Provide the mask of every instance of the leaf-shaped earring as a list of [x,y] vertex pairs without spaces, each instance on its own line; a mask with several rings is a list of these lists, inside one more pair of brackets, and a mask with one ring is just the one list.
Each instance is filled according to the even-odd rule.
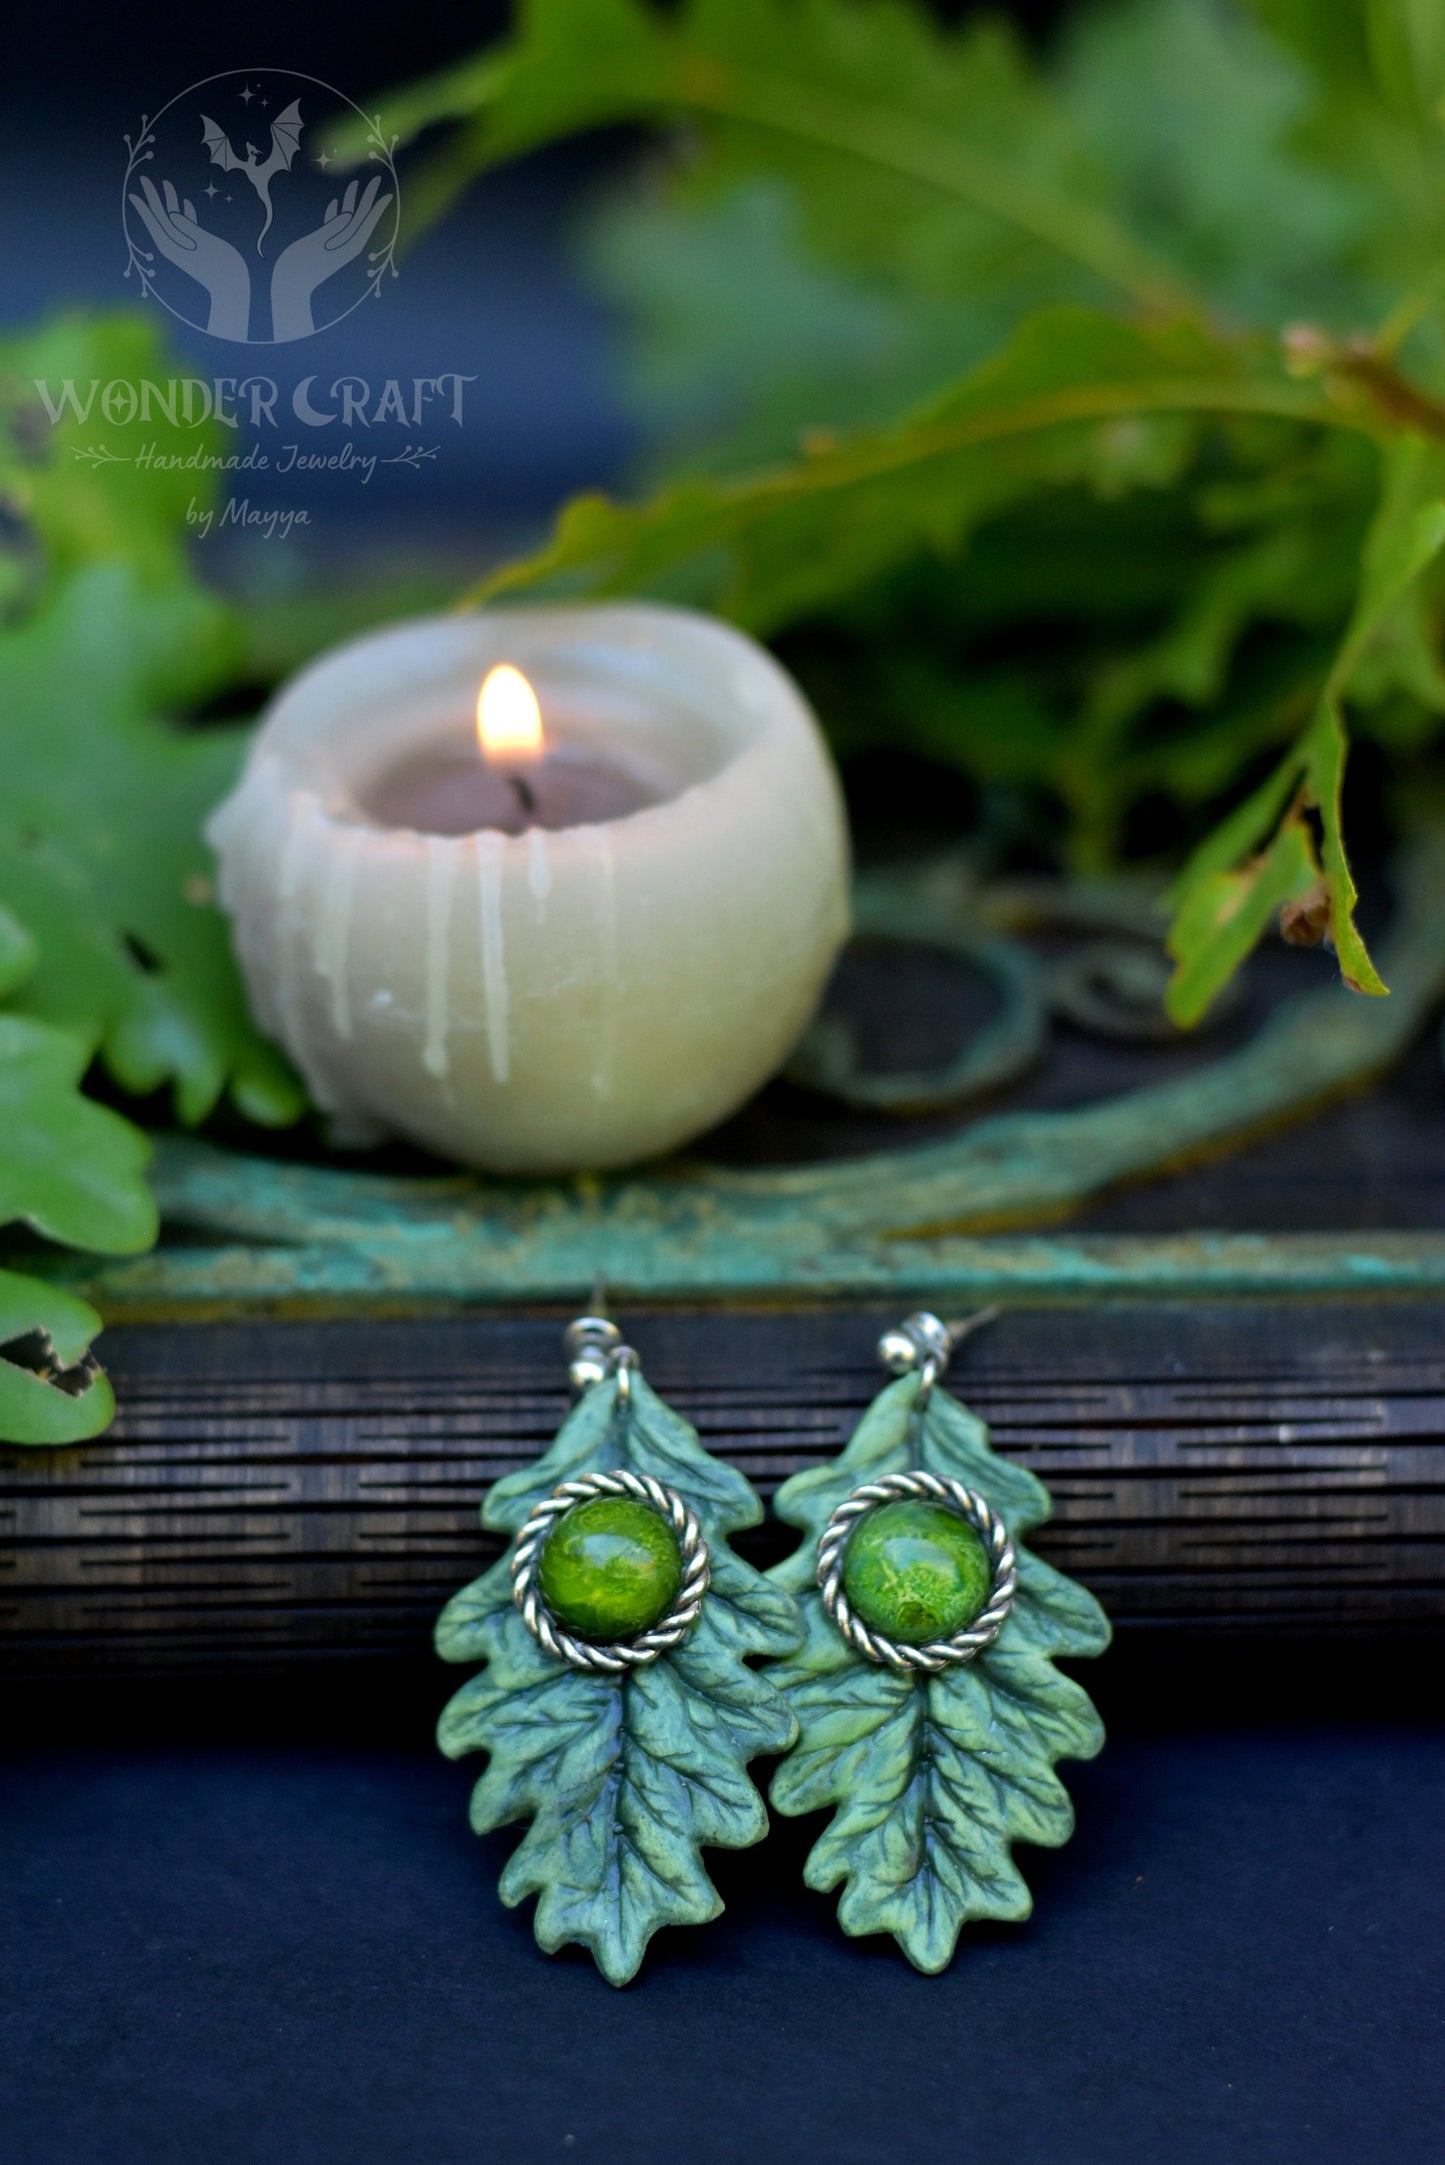
[[805,1883],[818,1891],[844,1884],[837,1915],[848,1935],[889,1931],[919,1970],[941,1972],[970,1918],[1024,1919],[1032,1900],[1010,1854],[1014,1841],[1059,1846],[1072,1832],[1073,1810],[1053,1763],[1097,1753],[1104,1730],[1086,1693],[1053,1666],[1055,1657],[1099,1654],[1109,1641],[1109,1625],[1094,1597],[1017,1544],[1051,1509],[1047,1490],[1034,1476],[990,1451],[986,1426],[935,1384],[959,1339],[985,1316],[952,1328],[922,1313],[880,1340],[880,1357],[897,1378],[873,1402],[841,1457],[788,1479],[776,1495],[777,1514],[813,1537],[769,1576],[802,1599],[807,1635],[800,1651],[770,1671],[798,1715],[799,1741],[772,1781],[772,1803],[788,1816],[837,1807],[806,1862]]
[[471,1826],[480,1834],[528,1817],[531,1822],[499,1882],[509,1907],[536,1893],[535,1937],[548,1953],[573,1940],[587,1946],[608,1981],[620,1986],[636,1973],[651,1935],[663,1925],[705,1923],[724,1906],[702,1866],[701,1846],[748,1847],[768,1831],[765,1804],[745,1772],[749,1759],[786,1750],[797,1731],[787,1700],[748,1658],[793,1651],[803,1635],[796,1603],[730,1551],[727,1536],[762,1519],[762,1505],[743,1475],[706,1453],[693,1430],[652,1392],[613,1323],[592,1315],[568,1326],[571,1378],[581,1397],[548,1452],[530,1468],[496,1482],[484,1502],[483,1524],[516,1536],[505,1558],[448,1604],[437,1624],[436,1647],[444,1659],[488,1664],[451,1699],[439,1723],[439,1746],[451,1758],[482,1748],[491,1758],[472,1795]]

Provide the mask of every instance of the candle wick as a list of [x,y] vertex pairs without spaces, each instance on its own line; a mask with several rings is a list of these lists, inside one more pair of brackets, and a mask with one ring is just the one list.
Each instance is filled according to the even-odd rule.
[[534,816],[537,809],[536,796],[531,786],[521,775],[512,773],[508,779],[524,813],[529,816]]

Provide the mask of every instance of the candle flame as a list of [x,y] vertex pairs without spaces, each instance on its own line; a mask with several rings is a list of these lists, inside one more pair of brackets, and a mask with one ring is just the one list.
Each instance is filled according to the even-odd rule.
[[482,682],[477,701],[477,735],[483,756],[489,758],[504,754],[531,758],[543,750],[544,736],[541,713],[534,690],[523,673],[509,664],[494,665]]

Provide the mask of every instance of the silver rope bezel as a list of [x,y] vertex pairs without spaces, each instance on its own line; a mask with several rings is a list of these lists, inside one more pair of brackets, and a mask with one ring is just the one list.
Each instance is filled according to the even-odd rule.
[[[548,1654],[582,1672],[616,1675],[647,1665],[680,1644],[700,1612],[710,1579],[709,1549],[693,1510],[679,1494],[651,1477],[623,1470],[581,1476],[565,1482],[532,1508],[521,1529],[511,1565],[513,1599],[526,1626]],[[671,1526],[679,1545],[682,1575],[677,1594],[667,1611],[648,1628],[626,1641],[596,1642],[575,1635],[548,1607],[538,1589],[541,1552],[556,1522],[577,1504],[607,1494],[626,1496],[651,1506]]]
[[[1017,1565],[1014,1547],[1003,1521],[977,1492],[950,1478],[919,1472],[892,1474],[856,1488],[832,1514],[818,1543],[817,1577],[825,1610],[835,1627],[858,1653],[899,1673],[934,1673],[972,1660],[996,1640],[1012,1608],[1017,1590]],[[882,1505],[897,1500],[922,1500],[942,1503],[970,1523],[983,1541],[992,1568],[988,1599],[970,1623],[949,1638],[914,1646],[897,1642],[870,1628],[850,1605],[842,1585],[846,1545],[861,1521]]]

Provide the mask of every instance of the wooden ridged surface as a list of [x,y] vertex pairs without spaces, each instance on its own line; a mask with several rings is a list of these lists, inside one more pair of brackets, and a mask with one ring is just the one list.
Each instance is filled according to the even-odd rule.
[[[488,1317],[128,1327],[103,1341],[123,1412],[112,1437],[68,1452],[0,1455],[0,1666],[14,1678],[106,1670],[215,1672],[278,1659],[422,1655],[440,1603],[496,1551],[476,1520],[487,1481],[541,1451],[565,1410],[557,1317]],[[952,1386],[991,1423],[995,1445],[1026,1462],[1053,1488],[1057,1515],[1036,1546],[1096,1590],[1120,1627],[1238,1631],[1379,1629],[1445,1618],[1445,1303],[1404,1301],[1034,1309],[1011,1313],[969,1347]],[[630,1314],[624,1319],[655,1386],[767,1495],[784,1474],[837,1450],[880,1380],[870,1348],[889,1311]],[[759,1558],[781,1554],[794,1537],[771,1525],[748,1539]]]

